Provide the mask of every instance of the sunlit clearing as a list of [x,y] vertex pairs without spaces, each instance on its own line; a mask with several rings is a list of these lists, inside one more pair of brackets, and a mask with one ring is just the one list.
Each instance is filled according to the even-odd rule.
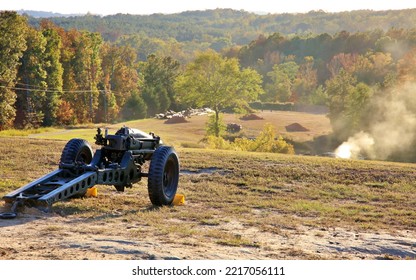
[[351,158],[352,154],[351,149],[351,145],[347,143],[344,143],[338,147],[335,152],[336,156],[336,157],[341,158],[347,159]]

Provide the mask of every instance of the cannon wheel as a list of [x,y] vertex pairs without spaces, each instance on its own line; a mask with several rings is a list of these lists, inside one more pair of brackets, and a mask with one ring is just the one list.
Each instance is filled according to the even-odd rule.
[[[93,157],[93,153],[92,149],[90,145],[86,140],[74,138],[67,142],[62,152],[60,161],[61,163],[72,164],[78,162],[87,164],[91,163]],[[85,192],[79,193],[71,197],[81,197],[86,195],[86,189]]]
[[63,163],[71,164],[77,162],[79,162],[87,164],[91,163],[92,157],[93,157],[93,153],[91,147],[87,141],[82,139],[70,139],[72,140],[68,141],[64,148],[62,152],[60,161]]
[[153,205],[157,206],[170,205],[174,199],[177,189],[179,178],[179,162],[178,157],[174,149],[168,146],[161,146],[153,153],[149,167],[148,182],[148,191],[149,197]]

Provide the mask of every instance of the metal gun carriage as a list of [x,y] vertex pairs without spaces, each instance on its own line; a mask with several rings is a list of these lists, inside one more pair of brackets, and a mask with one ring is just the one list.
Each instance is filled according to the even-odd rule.
[[[36,207],[48,212],[54,203],[72,197],[85,195],[88,189],[96,185],[113,185],[117,191],[124,191],[126,187],[130,187],[144,177],[148,177],[148,193],[151,203],[156,206],[171,205],[177,190],[179,178],[179,159],[173,147],[164,145],[161,139],[153,133],[148,134],[136,129],[122,127],[113,135],[109,135],[107,128],[104,135],[99,127],[95,136],[95,143],[102,147],[93,153],[91,146],[86,140],[76,138],[68,141],[62,152],[58,169],[4,196],[4,200],[11,205],[11,212],[1,213],[0,218],[16,218],[18,206]],[[150,161],[147,172],[144,165],[145,161]]]

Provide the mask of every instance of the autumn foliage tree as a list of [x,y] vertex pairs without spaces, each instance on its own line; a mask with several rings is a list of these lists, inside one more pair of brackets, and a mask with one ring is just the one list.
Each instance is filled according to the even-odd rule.
[[401,83],[410,82],[415,82],[416,80],[416,48],[411,49],[413,50],[408,51],[404,57],[398,63],[398,78]]
[[63,67],[61,61],[62,40],[55,28],[45,25],[40,29],[46,41],[45,50],[43,56],[44,69],[46,72],[46,76],[45,80],[47,88],[42,106],[44,109],[44,116],[43,123],[45,126],[49,126],[57,124],[57,114],[60,109],[61,103],[61,99],[63,92]]
[[143,76],[143,80],[142,95],[144,100],[147,104],[147,116],[152,116],[157,113],[163,112],[171,108],[177,110],[178,108],[176,100],[174,85],[176,78],[179,73],[179,67],[180,65],[178,61],[168,56],[162,57],[158,57],[155,55],[149,55],[146,62],[141,63],[140,69]]
[[140,81],[137,69],[136,54],[132,48],[128,46],[119,46],[108,43],[104,43],[101,49],[102,69],[102,85],[104,89],[100,94],[99,103],[99,108],[103,108],[97,112],[98,121],[106,121],[104,122],[119,120],[120,118],[120,114],[129,98],[133,95],[138,98],[141,96],[136,96]]
[[255,99],[264,92],[261,86],[262,80],[261,76],[255,71],[249,68],[241,70],[238,60],[233,58],[229,59],[223,57],[217,53],[210,50],[199,54],[193,62],[187,65],[183,75],[179,76],[175,85],[178,95],[180,101],[190,105],[195,105],[200,107],[207,106],[213,109],[215,113],[215,136],[219,136],[220,126],[220,119],[219,115],[222,110],[228,107],[240,107]]
[[358,83],[356,78],[349,73],[343,70],[341,70],[338,75],[337,75],[326,83],[329,107],[329,118],[334,131],[337,136],[340,140],[346,140],[347,137],[358,131],[362,121],[361,117],[363,114],[368,101],[372,94],[372,89],[363,83]]
[[44,113],[42,105],[45,100],[47,86],[46,81],[47,73],[45,70],[44,55],[46,44],[46,40],[43,34],[32,28],[28,28],[26,34],[26,50],[20,60],[20,66],[18,71],[17,96],[16,106],[17,108],[17,114],[16,123],[18,127],[37,127],[41,125],[44,117]]
[[19,16],[14,12],[5,11],[0,13],[0,94],[0,130],[12,127],[16,114],[16,110],[14,106],[16,99],[16,94],[13,89],[16,84],[16,80],[17,72],[20,61],[19,61],[26,49],[26,43],[25,36],[27,27],[25,19]]

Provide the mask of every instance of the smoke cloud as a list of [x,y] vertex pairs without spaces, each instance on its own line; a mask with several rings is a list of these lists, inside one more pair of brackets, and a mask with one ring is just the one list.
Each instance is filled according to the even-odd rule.
[[369,110],[366,131],[362,131],[354,135],[338,147],[335,152],[338,157],[347,158],[358,158],[362,156],[372,159],[386,160],[392,157],[397,158],[399,154],[408,153],[412,151],[416,151],[416,147],[413,147],[416,140],[416,85],[412,84],[407,84],[401,88],[374,98],[371,100],[374,102]]
[[361,157],[365,154],[370,157],[374,154],[374,147],[375,141],[373,137],[367,133],[361,131],[348,139],[349,140],[345,142],[338,147],[335,152],[338,158],[352,158],[356,159]]

